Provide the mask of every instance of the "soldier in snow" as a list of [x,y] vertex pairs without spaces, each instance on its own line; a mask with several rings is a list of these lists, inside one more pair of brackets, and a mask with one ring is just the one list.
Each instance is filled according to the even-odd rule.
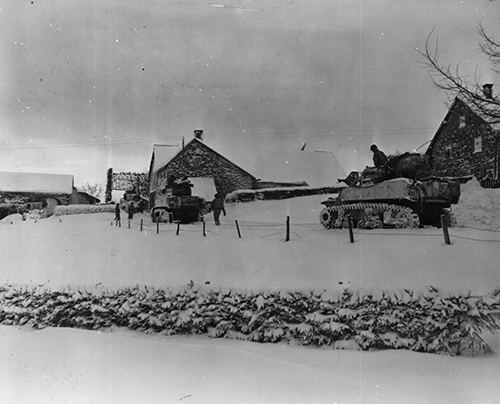
[[128,207],[128,219],[131,220],[133,219],[133,214],[134,216],[135,210],[134,205],[132,201],[130,201]]
[[224,200],[222,196],[219,193],[215,194],[214,199],[211,203],[211,210],[213,210],[214,220],[214,221],[216,225],[220,225],[219,217],[221,212],[226,216],[226,212],[224,206]]
[[115,225],[117,225],[121,222],[120,215],[120,207],[119,203],[116,203],[115,208]]

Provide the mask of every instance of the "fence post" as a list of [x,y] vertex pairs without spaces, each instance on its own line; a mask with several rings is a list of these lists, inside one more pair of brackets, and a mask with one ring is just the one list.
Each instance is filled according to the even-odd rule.
[[203,223],[203,237],[206,237],[206,225],[205,221],[201,222]]
[[142,233],[143,229],[143,220],[141,217],[140,226],[140,230]]
[[235,220],[236,227],[239,239],[240,237],[241,239],[241,234],[238,222],[239,221]]
[[180,227],[180,223],[181,222],[177,221],[177,228],[176,233],[177,237],[179,235]]
[[287,243],[290,239],[290,218],[291,217],[287,216],[286,223],[286,235],[285,240]]
[[448,228],[448,215],[444,214],[441,214],[441,225],[442,227],[445,244],[450,245],[451,243]]
[[348,224],[349,234],[350,242],[353,243],[354,243],[353,226],[351,217],[348,217]]

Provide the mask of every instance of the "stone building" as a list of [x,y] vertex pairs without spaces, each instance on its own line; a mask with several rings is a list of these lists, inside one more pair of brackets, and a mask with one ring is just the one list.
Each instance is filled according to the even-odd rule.
[[150,201],[153,202],[157,191],[163,190],[175,181],[187,177],[196,177],[213,178],[217,192],[224,195],[238,189],[251,189],[255,188],[257,180],[254,176],[232,162],[208,146],[203,141],[203,130],[195,130],[195,137],[184,146],[164,145],[154,145],[150,166],[149,176],[150,184]]
[[430,158],[435,174],[439,176],[461,177],[474,176],[486,186],[491,187],[499,187],[500,123],[494,123],[473,105],[465,101],[462,97],[458,96],[454,100],[431,142],[426,153]]

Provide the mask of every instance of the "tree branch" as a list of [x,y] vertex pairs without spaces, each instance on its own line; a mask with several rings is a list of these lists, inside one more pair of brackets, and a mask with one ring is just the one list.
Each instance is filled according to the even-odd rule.
[[[500,100],[497,98],[490,98],[485,95],[481,82],[481,78],[476,69],[472,80],[468,80],[462,72],[458,61],[455,66],[443,64],[440,62],[438,37],[436,38],[434,46],[431,45],[431,41],[434,34],[434,28],[427,37],[424,50],[416,49],[424,57],[424,64],[434,85],[445,92],[450,99],[460,96],[468,103],[475,107],[487,119],[489,123],[500,123]],[[496,41],[494,37],[487,32],[480,23],[478,31],[482,41],[480,45],[482,52],[487,56],[491,63],[500,63],[500,43]]]

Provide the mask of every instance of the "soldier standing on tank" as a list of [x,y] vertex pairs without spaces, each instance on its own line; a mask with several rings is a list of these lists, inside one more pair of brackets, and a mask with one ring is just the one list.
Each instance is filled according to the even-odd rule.
[[380,150],[378,148],[374,143],[373,145],[371,145],[370,149],[373,153],[373,158],[374,166],[378,168],[386,168],[387,166],[388,160],[386,155]]

